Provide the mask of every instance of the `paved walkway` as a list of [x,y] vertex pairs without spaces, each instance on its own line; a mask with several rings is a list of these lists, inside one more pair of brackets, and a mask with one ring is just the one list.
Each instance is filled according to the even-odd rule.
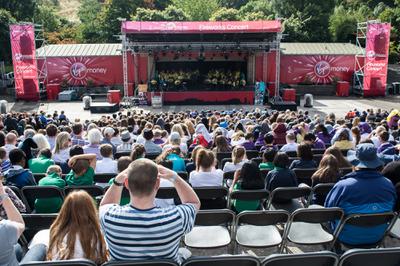
[[[366,99],[354,97],[341,98],[337,97],[314,97],[314,108],[307,108],[299,107],[298,109],[308,110],[311,114],[318,113],[322,115],[325,115],[332,112],[336,114],[340,117],[344,116],[349,110],[356,108],[360,110],[364,110],[372,108],[376,109],[379,108],[389,110],[395,108],[400,108],[400,96],[392,96],[384,98]],[[28,112],[43,110],[49,113],[53,113],[56,109],[59,112],[63,110],[65,111],[67,116],[72,119],[79,118],[82,120],[96,119],[106,114],[92,114],[88,111],[84,111],[82,102],[43,102],[41,103],[9,102],[9,110],[16,111],[30,111]],[[164,111],[177,112],[191,110],[200,110],[205,109],[222,111],[235,109],[252,110],[256,106],[250,105],[208,105],[204,106],[194,105],[176,105],[172,106],[165,106],[161,109],[154,109],[148,106],[140,107],[133,109],[140,110],[158,112]],[[265,107],[259,106],[260,109]],[[301,105],[302,107],[303,102],[302,100]]]

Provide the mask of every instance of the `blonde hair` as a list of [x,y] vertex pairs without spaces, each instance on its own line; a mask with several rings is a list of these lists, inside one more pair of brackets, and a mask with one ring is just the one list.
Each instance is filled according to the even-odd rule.
[[246,155],[246,151],[244,147],[242,146],[235,146],[235,147],[232,152],[232,161],[235,165],[239,163],[244,159]]
[[244,132],[240,131],[236,132],[232,137],[233,142],[234,141],[239,141],[243,136],[244,138]]
[[180,133],[179,134],[181,138],[185,136],[184,132],[180,124],[175,124],[171,129],[171,133],[174,132]]
[[58,165],[52,165],[50,166],[49,166],[46,172],[47,175],[54,173],[61,173],[62,171],[61,167]]
[[48,260],[53,260],[53,252],[55,252],[59,260],[66,260],[74,258],[75,245],[77,238],[80,241],[85,258],[93,261],[97,264],[101,264],[107,261],[107,254],[106,245],[100,229],[100,225],[96,208],[93,198],[86,191],[73,191],[67,196],[57,217],[50,228],[50,236],[49,247],[47,255]]
[[59,153],[61,149],[62,150],[66,148],[65,145],[66,144],[68,144],[70,138],[70,134],[66,132],[62,132],[57,135],[56,140],[54,151],[54,153]]

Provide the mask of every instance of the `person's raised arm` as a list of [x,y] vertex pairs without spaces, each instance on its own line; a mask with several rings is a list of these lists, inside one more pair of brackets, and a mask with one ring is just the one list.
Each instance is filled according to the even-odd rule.
[[22,234],[25,228],[25,224],[21,215],[5,191],[4,187],[2,183],[2,180],[0,180],[0,203],[3,207],[5,211],[9,221],[13,222],[14,224],[17,228],[18,234],[18,238]]
[[167,168],[160,165],[158,165],[159,177],[171,181],[174,185],[177,192],[182,203],[185,204],[185,203],[192,204],[195,206],[196,210],[200,210],[200,201],[197,195],[190,185],[183,179],[176,174],[177,173]]
[[101,206],[109,204],[119,204],[121,199],[122,190],[125,183],[125,181],[127,177],[127,170],[129,169],[125,169],[124,171],[118,174],[115,178],[113,183],[106,192],[100,203],[100,207]]
[[229,189],[230,192],[232,192],[234,188],[234,187],[238,180],[241,172],[240,168],[239,170],[237,170],[235,171],[233,180],[231,185]]
[[68,162],[69,167],[72,168],[76,161],[80,159],[87,160],[89,161],[90,167],[92,167],[94,170],[96,166],[96,154],[79,154],[81,155],[76,155],[71,158],[70,159]]

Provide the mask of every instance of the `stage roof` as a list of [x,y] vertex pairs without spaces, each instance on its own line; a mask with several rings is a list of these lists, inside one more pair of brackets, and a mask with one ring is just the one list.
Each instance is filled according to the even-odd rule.
[[360,48],[353,44],[349,43],[281,43],[282,54],[285,55],[352,55],[359,54],[363,53],[363,49]]
[[[50,45],[37,49],[37,56],[42,58],[45,54],[48,57],[63,57],[92,56],[120,56],[121,54],[122,44],[61,44],[59,45]],[[347,43],[281,43],[282,53],[284,55],[355,55],[360,51],[358,47],[353,44]]]
[[162,21],[158,22],[152,21],[128,21],[122,22],[121,31],[122,33],[131,34],[192,34],[205,33],[209,34],[232,33],[274,33],[282,31],[282,26],[280,20],[275,20],[271,21],[216,21],[218,22],[202,21],[185,22],[175,21]]

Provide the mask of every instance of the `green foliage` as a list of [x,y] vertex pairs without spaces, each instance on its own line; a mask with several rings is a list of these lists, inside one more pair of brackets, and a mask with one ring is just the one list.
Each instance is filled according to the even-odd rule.
[[219,0],[172,0],[173,5],[181,9],[194,21],[208,21],[211,17],[220,7]]
[[0,9],[4,9],[10,12],[14,18],[18,21],[31,21],[33,17],[35,6],[35,0],[0,0]]
[[137,8],[135,16],[132,17],[133,20],[138,21],[161,21],[165,20],[164,17],[163,12],[158,10],[149,9],[141,8]]
[[101,5],[98,0],[83,0],[80,7],[78,12],[78,16],[81,22],[79,29],[79,38],[80,42],[91,43],[100,42],[101,40],[100,31],[98,26],[99,24],[99,20],[98,15],[101,11]]
[[41,24],[46,32],[51,32],[56,31],[60,28],[61,24],[61,18],[56,12],[55,8],[51,6],[47,5],[40,5],[35,8],[34,16],[33,19],[35,23]]
[[169,21],[186,21],[191,20],[190,16],[183,10],[172,5],[169,5],[163,12],[164,20]]
[[219,2],[220,6],[228,8],[233,8],[237,9],[248,3],[248,1],[246,0],[219,0]]
[[11,13],[6,10],[2,9],[0,9],[0,44],[2,48],[1,50],[0,48],[0,61],[12,62],[11,61],[11,53],[10,40],[9,29],[9,25],[16,22],[15,18],[11,15]]
[[255,20],[270,19],[274,19],[275,15],[270,2],[263,0],[254,0],[250,1],[239,9],[239,15],[242,21],[243,20],[248,20],[252,21]]
[[357,19],[354,13],[348,10],[346,10],[344,6],[339,6],[335,8],[334,12],[330,18],[329,25],[329,30],[331,34],[332,40],[338,42],[342,42],[355,41],[356,34],[357,28]]
[[213,14],[210,19],[212,21],[236,21],[240,20],[239,16],[239,12],[237,9],[229,8],[225,8],[225,7],[220,9]]

